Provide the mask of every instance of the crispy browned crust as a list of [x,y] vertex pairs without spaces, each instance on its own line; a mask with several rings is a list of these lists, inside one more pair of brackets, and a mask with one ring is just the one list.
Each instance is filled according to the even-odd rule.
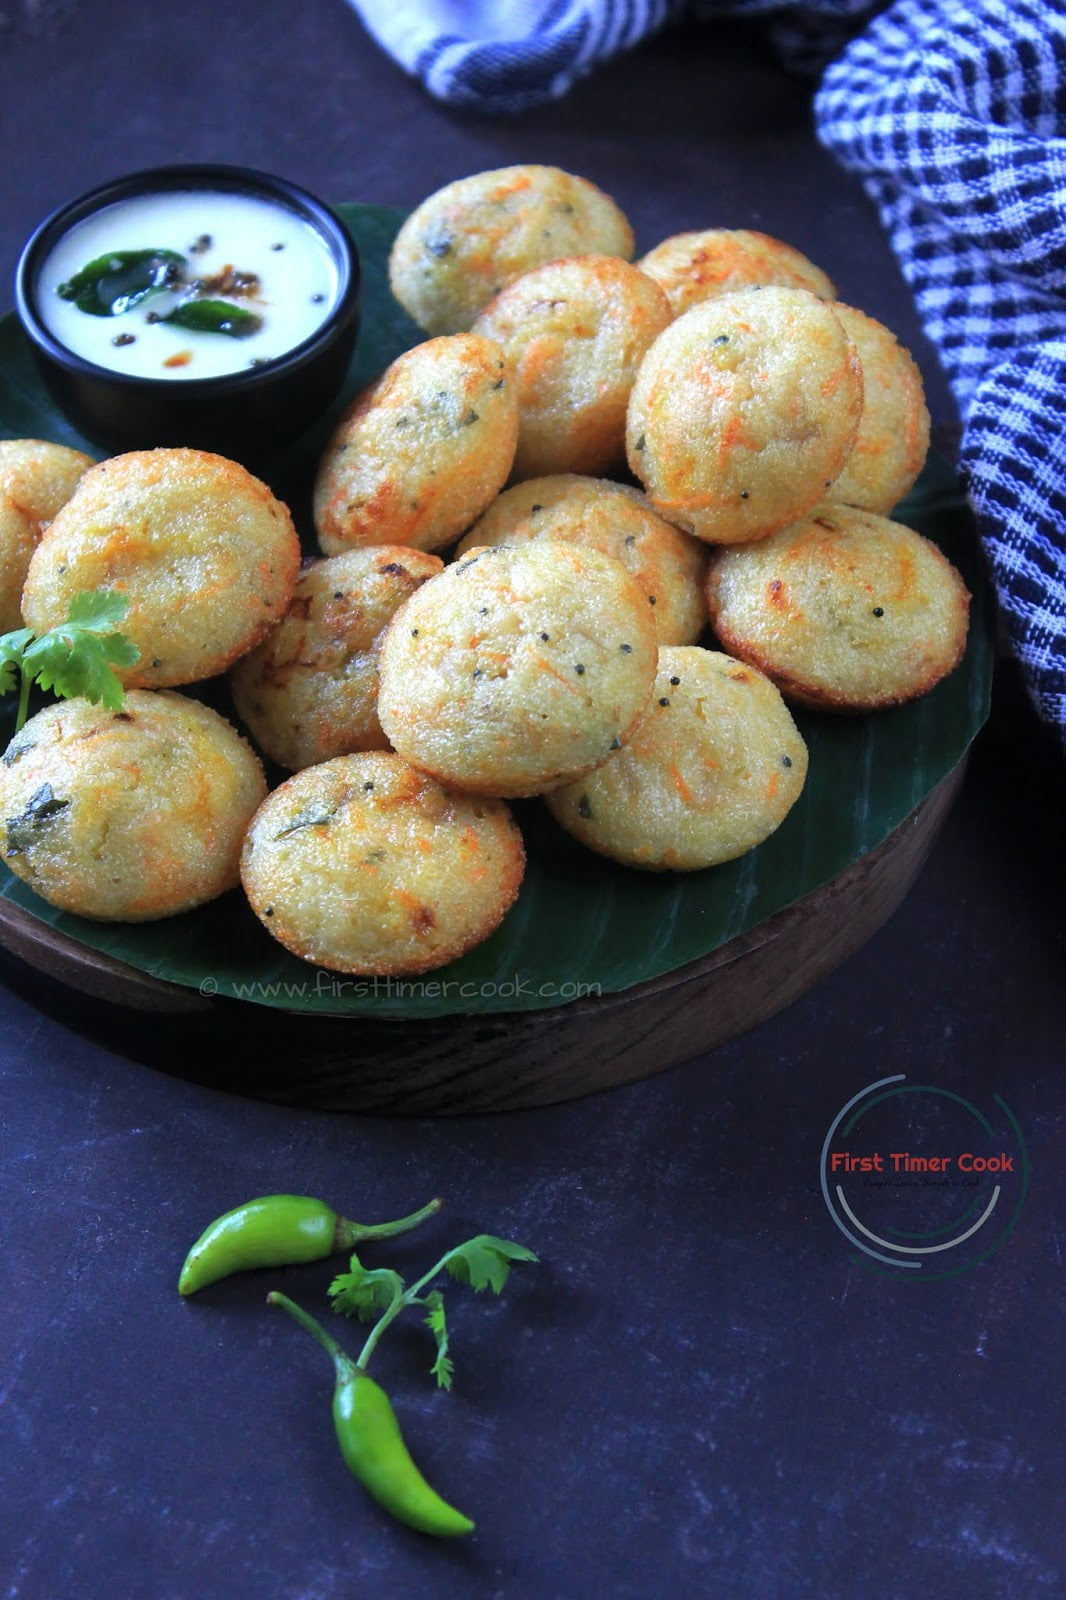
[[[810,680],[780,667],[746,637],[722,621],[717,585],[718,563],[713,560],[706,582],[705,591],[712,628],[723,650],[759,670],[773,682],[789,702],[808,709],[846,715],[858,715],[906,703],[927,693],[956,669],[965,653],[971,596],[960,581],[956,598],[957,618],[957,643],[951,658],[936,670],[916,681],[911,693],[861,697],[838,694]],[[947,567],[951,565],[938,549],[938,553]]]
[[[500,856],[492,894],[478,917],[469,916],[470,896],[461,899],[466,920],[451,938],[440,938],[441,905],[430,897],[417,898],[400,884],[381,884],[380,892],[399,900],[414,937],[434,931],[437,939],[430,950],[365,956],[357,960],[310,937],[299,916],[286,907],[285,897],[270,880],[270,860],[257,859],[256,827],[274,811],[282,815],[292,795],[307,786],[312,768],[288,779],[264,801],[248,829],[241,857],[240,878],[252,909],[275,939],[301,959],[326,969],[358,976],[408,976],[431,971],[449,963],[487,939],[499,925],[519,893],[525,870],[525,850],[522,835],[504,800],[487,799],[480,821],[489,820]],[[434,834],[451,818],[459,828],[471,797],[444,786],[391,753],[345,758],[357,778],[374,769],[374,763],[387,763],[402,773],[403,790],[387,804],[414,810],[426,804],[426,828],[415,844],[420,853],[431,851]],[[484,863],[474,858],[472,871],[484,871]]]

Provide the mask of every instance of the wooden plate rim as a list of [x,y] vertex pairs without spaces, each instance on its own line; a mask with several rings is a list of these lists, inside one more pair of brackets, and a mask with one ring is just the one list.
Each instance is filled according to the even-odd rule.
[[[842,872],[756,926],[694,961],[637,984],[599,995],[586,996],[553,1006],[495,1013],[489,1016],[459,1011],[436,1018],[377,1018],[372,1021],[401,1028],[430,1021],[444,1030],[451,1022],[478,1016],[482,1022],[516,1026],[568,1016],[576,1018],[610,1007],[631,1004],[695,982],[740,961],[751,952],[778,939],[816,912],[820,903],[837,899],[901,844],[903,837],[923,821],[934,836],[963,780],[965,757],[879,845],[852,861]],[[364,1013],[310,1013],[265,1006],[227,996],[203,996],[195,990],[150,974],[93,948],[39,920],[26,909],[0,896],[0,945],[36,969],[90,995],[138,1010],[178,1014],[221,1015],[252,1007],[266,1014],[305,1018],[313,1024],[330,1023],[340,1026],[368,1022]]]

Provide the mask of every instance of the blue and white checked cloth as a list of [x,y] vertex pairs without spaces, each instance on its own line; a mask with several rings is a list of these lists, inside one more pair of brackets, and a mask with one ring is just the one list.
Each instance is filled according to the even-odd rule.
[[825,69],[815,98],[819,136],[862,180],[877,207],[954,390],[963,423],[961,469],[976,511],[1008,632],[1041,715],[1066,739],[1066,0],[898,0],[887,8],[866,0],[814,0],[792,5],[763,0],[418,0],[350,0],[377,41],[438,98],[462,109],[513,113],[562,95],[584,73],[679,17],[763,16],[785,58],[804,71]]

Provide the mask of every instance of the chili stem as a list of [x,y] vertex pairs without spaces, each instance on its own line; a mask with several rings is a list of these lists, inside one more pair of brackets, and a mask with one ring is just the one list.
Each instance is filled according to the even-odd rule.
[[435,1198],[420,1209],[402,1218],[377,1224],[360,1224],[345,1218],[338,1219],[337,1230],[337,1247],[342,1250],[347,1249],[359,1242],[390,1237],[411,1230],[440,1210],[442,1203],[441,1198]]
[[319,1322],[301,1307],[280,1291],[272,1291],[267,1296],[267,1303],[279,1306],[289,1314],[294,1320],[317,1340],[332,1358],[338,1370],[352,1370],[353,1364],[350,1357]]
[[358,1368],[365,1370],[369,1360],[381,1336],[387,1328],[408,1306],[417,1303],[420,1292],[437,1276],[444,1270],[446,1263],[455,1251],[449,1251],[421,1278],[414,1283],[388,1307],[371,1331],[355,1363]]

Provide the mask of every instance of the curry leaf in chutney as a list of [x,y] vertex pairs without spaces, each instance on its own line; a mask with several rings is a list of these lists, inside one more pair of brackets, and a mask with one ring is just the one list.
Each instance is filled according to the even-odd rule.
[[191,299],[182,302],[159,321],[193,331],[224,334],[234,338],[243,339],[255,334],[262,326],[262,316],[225,301],[210,299]]
[[82,311],[95,316],[119,316],[153,294],[175,286],[181,281],[185,259],[180,253],[165,249],[142,249],[131,251],[112,251],[93,260],[57,288],[60,297],[73,303]]

